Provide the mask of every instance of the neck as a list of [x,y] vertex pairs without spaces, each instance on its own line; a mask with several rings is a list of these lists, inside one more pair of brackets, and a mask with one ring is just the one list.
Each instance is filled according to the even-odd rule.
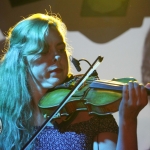
[[36,92],[32,94],[33,96],[32,103],[34,111],[33,110],[33,115],[34,121],[33,119],[34,126],[41,126],[44,122],[45,120],[42,113],[41,112],[40,108],[38,107],[38,103],[41,98],[43,95],[44,94],[39,94],[38,91],[36,95]]
[[39,106],[38,108],[38,103],[41,98],[45,95],[48,89],[45,89],[41,87],[36,83],[33,81],[31,75],[29,78],[29,84],[32,97],[32,104],[31,104],[33,107],[33,111],[34,109],[33,114],[33,118],[34,118],[33,122],[34,126],[41,126],[44,122],[45,120],[42,113],[41,112]]
[[45,122],[45,118],[43,116],[39,108],[37,108],[34,112],[33,116],[34,120],[33,124],[35,125],[33,126],[40,126]]

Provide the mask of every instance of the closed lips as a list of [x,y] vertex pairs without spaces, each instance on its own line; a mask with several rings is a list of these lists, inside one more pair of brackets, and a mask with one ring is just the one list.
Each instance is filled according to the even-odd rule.
[[51,72],[55,72],[59,73],[63,71],[61,68],[57,68],[55,69],[50,71],[51,74]]

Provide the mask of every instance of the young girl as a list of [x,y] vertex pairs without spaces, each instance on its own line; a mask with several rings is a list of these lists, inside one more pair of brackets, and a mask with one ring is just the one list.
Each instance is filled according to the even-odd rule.
[[[4,56],[1,60],[0,67],[0,117],[2,121],[2,131],[0,134],[0,149],[5,150],[16,149],[18,150],[23,148],[27,141],[31,138],[33,134],[46,120],[38,106],[39,101],[49,90],[66,81],[70,73],[69,55],[70,57],[69,47],[66,38],[66,26],[59,18],[53,15],[43,14],[34,14],[22,20],[9,30],[5,47],[6,52]],[[51,150],[55,149],[62,150],[78,150],[105,149],[113,150],[117,149],[120,150],[137,148],[136,139],[132,133],[131,135],[132,128],[136,133],[136,122],[136,118],[139,112],[147,103],[147,97],[146,92],[143,87],[131,82],[128,90],[128,86],[124,86],[123,93],[123,98],[119,109],[120,113],[119,132],[118,136],[118,127],[116,122],[112,115],[99,116],[95,115],[91,116],[85,111],[78,112],[77,116],[73,118],[71,123],[63,127],[60,126],[63,119],[55,119],[57,124],[49,123],[29,147],[30,149],[43,150],[47,149]],[[137,101],[139,106],[134,108],[131,104],[132,101]],[[133,138],[134,143],[130,142]],[[132,111],[136,113],[131,114]]]

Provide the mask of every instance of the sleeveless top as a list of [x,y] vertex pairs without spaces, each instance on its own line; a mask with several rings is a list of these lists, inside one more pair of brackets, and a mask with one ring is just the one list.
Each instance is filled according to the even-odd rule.
[[113,116],[112,115],[98,116],[97,115],[86,121],[68,125],[67,127],[53,126],[46,126],[37,137],[33,143],[33,149],[36,150],[92,150],[93,148],[93,141],[94,139],[99,133],[104,132],[112,132],[118,134],[118,126]]

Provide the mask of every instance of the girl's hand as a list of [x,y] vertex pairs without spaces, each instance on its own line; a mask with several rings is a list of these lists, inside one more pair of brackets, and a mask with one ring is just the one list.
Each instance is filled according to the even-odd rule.
[[[146,90],[144,86],[142,85],[140,85],[136,82],[129,82],[128,85],[124,85],[123,88],[122,96],[122,100],[119,107],[119,115],[121,120],[124,119],[122,120],[129,121],[136,121],[137,119],[137,117],[140,111],[146,106],[148,102],[148,98]],[[150,88],[150,82],[147,86]]]

